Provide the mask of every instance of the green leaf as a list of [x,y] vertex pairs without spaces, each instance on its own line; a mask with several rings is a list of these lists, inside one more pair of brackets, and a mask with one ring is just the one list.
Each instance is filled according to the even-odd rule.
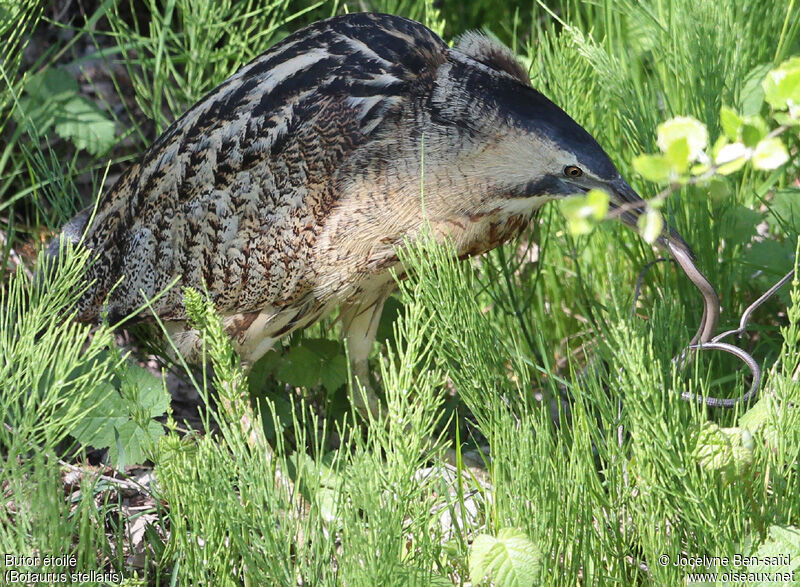
[[753,148],[768,134],[769,128],[764,119],[759,116],[752,116],[745,119],[740,133],[741,135],[741,139],[746,147]]
[[162,416],[170,406],[170,394],[164,389],[163,380],[157,377],[144,368],[137,365],[132,364],[127,366],[123,376],[123,389],[127,391],[124,397],[129,401],[134,409],[140,410],[148,414],[150,418],[156,418]]
[[776,112],[774,115],[774,119],[779,125],[783,125],[791,127],[800,126],[800,105],[790,107],[790,113],[780,112]]
[[720,237],[726,240],[731,245],[747,244],[756,233],[756,228],[763,218],[762,214],[747,207],[743,206],[737,206],[726,209],[719,223],[720,231]]
[[19,108],[14,110],[15,118],[20,122],[27,122],[32,124],[36,133],[43,135],[54,125],[58,108],[57,105],[78,95],[79,87],[76,80],[65,70],[52,68],[28,77],[24,87],[24,95],[20,97]]
[[72,436],[82,444],[99,448],[108,448],[111,461],[120,466],[122,459],[126,464],[141,463],[147,458],[150,450],[164,433],[163,425],[153,419],[164,415],[169,406],[170,397],[161,380],[143,368],[133,364],[123,364],[119,379],[120,392],[108,385],[98,394],[88,400],[84,408],[86,415],[71,432]]
[[720,428],[716,423],[705,422],[697,437],[697,443],[692,454],[700,466],[706,470],[719,472],[725,482],[730,482],[740,479],[746,473],[753,461],[753,453],[754,443],[752,435],[748,430],[740,428]]
[[727,175],[736,172],[742,168],[751,155],[751,151],[747,149],[743,143],[736,142],[726,145],[719,150],[715,162],[718,167],[718,174]]
[[745,77],[742,83],[739,97],[740,109],[742,115],[747,116],[757,115],[760,111],[763,103],[765,94],[763,89],[762,82],[772,66],[771,64],[762,64],[753,68]]
[[560,206],[562,212],[567,220],[568,228],[573,235],[589,234],[598,221],[604,219],[608,211],[609,196],[605,191],[592,189],[584,196],[570,196],[561,201]]
[[653,244],[662,233],[664,224],[662,214],[657,210],[650,208],[637,219],[637,226],[640,234],[647,244]]
[[403,303],[395,296],[391,296],[386,300],[381,316],[376,336],[376,341],[379,342],[389,341],[390,344],[394,342],[394,335],[393,326],[398,317],[403,314]]
[[335,356],[343,354],[343,348],[339,342],[323,338],[317,338],[313,339],[303,339],[300,345],[311,351],[323,360],[329,360],[335,357]]
[[752,159],[753,165],[756,169],[769,170],[775,169],[781,166],[789,160],[789,155],[781,140],[776,137],[771,138],[767,138],[759,142],[755,149]]
[[747,567],[748,573],[781,573],[789,575],[796,571],[800,565],[800,530],[794,526],[782,526],[774,525],[769,528],[767,540],[760,546],[753,556],[751,563]]
[[253,365],[248,376],[249,389],[251,394],[257,394],[263,391],[266,382],[271,375],[275,374],[279,366],[282,362],[283,358],[280,352],[273,349],[269,351]]
[[470,578],[473,584],[477,583],[487,578],[498,586],[509,587],[534,585],[539,577],[540,555],[537,548],[522,531],[512,528],[502,528],[496,537],[486,534],[477,535],[470,548],[469,565]]
[[591,210],[591,215],[595,220],[600,221],[607,215],[609,206],[609,194],[603,190],[593,189],[586,194],[585,199],[586,204]]
[[86,414],[84,418],[80,420],[71,432],[72,436],[82,444],[100,448],[109,448],[115,441],[115,430],[120,428],[130,420],[126,402],[111,385],[100,387],[93,396],[88,398],[82,409]]
[[318,355],[304,346],[298,345],[290,349],[277,369],[277,377],[282,381],[294,387],[311,387],[317,384],[320,377],[321,361]]
[[743,125],[743,119],[731,108],[723,106],[720,115],[720,123],[725,134],[730,140],[734,142],[738,140],[741,126]]
[[[666,154],[675,165],[683,166],[698,159],[708,144],[708,133],[704,124],[692,117],[676,117],[659,125],[657,131],[657,143],[662,152]],[[684,152],[686,156],[686,162],[682,164],[682,159]],[[681,140],[685,141],[686,146],[679,144]]]
[[709,182],[707,186],[709,198],[714,202],[721,202],[727,200],[731,193],[731,191],[726,181],[718,177],[714,177]]
[[324,388],[329,392],[333,392],[347,382],[347,360],[344,354],[339,354],[322,366],[321,373],[321,382]]
[[778,229],[786,233],[792,232],[796,234],[800,233],[800,189],[794,188],[788,188],[783,190],[779,190],[775,192],[769,204],[769,212],[767,217],[767,221],[771,227]]
[[343,347],[340,342],[322,338],[303,340],[282,357],[276,352],[265,366],[258,368],[262,377],[267,377],[270,373],[274,372],[278,380],[296,387],[312,387],[321,383],[326,390],[330,392],[334,391],[347,382],[347,365]]
[[57,68],[50,68],[28,77],[24,87],[24,92],[29,95],[31,99],[43,102],[51,100],[57,101],[71,98],[79,93],[79,86],[76,80],[66,70]]
[[126,464],[140,464],[146,460],[160,437],[164,435],[164,428],[159,422],[151,420],[143,427],[137,422],[129,420],[116,429],[115,441],[109,446],[109,457],[112,462],[118,464],[123,459]]
[[62,104],[55,117],[55,131],[63,138],[71,140],[78,149],[86,149],[90,154],[97,155],[103,153],[113,145],[115,140],[115,126],[95,104],[82,96],[75,96]]
[[[782,242],[771,239],[764,240],[752,243],[744,252],[742,256],[744,278],[752,282],[754,278],[761,288],[772,286],[775,281],[794,267],[795,243],[788,239]],[[780,300],[785,304],[791,303],[789,296],[790,288],[781,288],[777,294]],[[754,269],[764,273],[754,275]]]
[[690,150],[687,139],[686,137],[680,137],[669,144],[665,154],[667,159],[678,172],[684,172],[689,164]]
[[672,167],[669,161],[663,155],[643,155],[636,157],[633,161],[633,166],[637,173],[649,181],[660,183],[664,183],[668,181],[672,171]]
[[787,246],[771,239],[754,243],[743,255],[744,262],[757,268],[777,275],[781,275],[785,273],[787,269],[787,263],[790,267],[794,251],[794,245]]
[[20,101],[20,113],[28,116],[36,127],[38,133],[42,134],[53,125],[58,135],[72,142],[79,149],[85,149],[95,155],[102,153],[111,147],[115,141],[115,127],[113,122],[97,107],[95,103],[80,95],[78,85],[74,78],[65,70],[53,68],[29,77],[24,89],[26,95]]
[[794,57],[779,65],[778,67],[767,74],[762,85],[765,95],[766,101],[776,110],[785,110],[789,107],[790,103],[796,104],[800,104],[800,57]]
[[290,477],[300,492],[308,501],[316,504],[323,519],[328,523],[335,521],[339,516],[339,507],[342,497],[343,480],[335,453],[328,453],[321,459],[315,459],[304,452],[298,451],[289,456],[287,460],[287,471]]

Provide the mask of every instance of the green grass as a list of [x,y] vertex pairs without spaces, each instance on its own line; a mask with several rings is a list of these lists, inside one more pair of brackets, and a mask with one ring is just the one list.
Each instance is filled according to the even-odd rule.
[[[681,401],[681,390],[735,397],[748,387],[738,364],[731,358],[700,354],[685,373],[670,360],[685,346],[700,320],[702,308],[694,287],[667,263],[650,270],[633,319],[630,315],[637,274],[656,254],[637,234],[607,222],[587,236],[571,236],[557,207],[547,207],[525,235],[473,262],[455,263],[446,248],[422,238],[403,253],[411,276],[401,284],[371,364],[387,401],[381,418],[363,423],[350,412],[339,374],[341,351],[332,317],[292,337],[289,348],[270,354],[244,379],[207,314],[209,351],[221,396],[215,395],[207,372],[193,378],[204,399],[204,431],[188,433],[173,417],[141,443],[157,478],[143,541],[145,567],[129,563],[131,513],[110,479],[88,470],[64,500],[63,472],[77,467],[58,458],[77,451],[71,439],[84,416],[120,390],[130,405],[115,416],[151,431],[157,412],[136,413],[136,404],[156,405],[156,387],[133,397],[108,327],[91,331],[64,321],[80,288],[80,254],[45,272],[43,288],[31,286],[36,246],[147,144],[178,114],[241,65],[301,25],[359,5],[286,1],[201,4],[179,0],[137,5],[107,1],[67,41],[46,49],[30,71],[21,72],[22,32],[4,47],[0,166],[3,294],[0,310],[0,447],[5,462],[0,477],[6,508],[0,511],[0,551],[13,554],[75,554],[79,570],[116,570],[135,583],[294,584],[463,584],[506,565],[501,584],[681,584],[692,569],[659,564],[659,557],[785,554],[800,562],[800,415],[794,406],[800,399],[800,288],[786,289],[754,314],[752,333],[741,342],[766,370],[760,402],[721,412]],[[450,39],[469,28],[487,28],[514,49],[529,69],[534,84],[592,132],[638,191],[652,197],[659,189],[635,175],[631,161],[642,152],[656,152],[657,125],[674,115],[692,115],[708,126],[712,142],[720,132],[719,108],[726,105],[746,114],[768,114],[757,93],[767,70],[800,51],[800,5],[791,0],[766,3],[723,0],[544,2],[525,5],[404,0],[368,5],[422,20]],[[784,135],[793,160],[773,174],[746,169],[721,179],[712,198],[707,184],[682,188],[666,200],[665,217],[694,248],[699,266],[717,288],[723,302],[722,330],[737,324],[740,312],[792,266],[800,224],[797,130]],[[38,112],[30,76],[86,62],[76,48],[91,38],[101,60],[118,68],[113,82],[121,93],[127,75],[134,93],[116,110],[101,106],[69,127]],[[21,20],[27,33],[48,13],[0,8],[3,33]],[[80,100],[71,85],[52,76],[68,105]],[[80,126],[114,122],[113,138]],[[255,415],[240,403],[246,384],[254,395]],[[111,433],[114,452],[124,463],[125,443]],[[469,468],[469,450],[484,464]],[[480,552],[492,535],[500,545]]]

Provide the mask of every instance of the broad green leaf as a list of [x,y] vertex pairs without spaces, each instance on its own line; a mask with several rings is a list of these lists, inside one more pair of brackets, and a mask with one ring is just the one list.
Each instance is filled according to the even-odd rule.
[[706,470],[719,472],[725,482],[732,482],[742,477],[753,462],[753,455],[754,443],[752,435],[748,430],[740,428],[720,428],[716,423],[705,422],[697,437],[697,443],[692,454],[700,466]]
[[796,104],[800,104],[800,57],[794,57],[779,65],[778,67],[767,74],[762,85],[765,95],[766,100],[775,110],[786,110],[790,103]]
[[344,354],[339,354],[323,365],[321,371],[321,383],[328,392],[333,392],[347,382],[347,360]]
[[746,147],[753,148],[769,133],[769,127],[762,117],[758,116],[746,117],[740,130],[741,140]]
[[720,149],[715,162],[718,167],[718,173],[725,175],[733,173],[741,169],[749,158],[752,153],[743,144],[738,142],[726,145]]
[[692,162],[698,159],[708,143],[708,133],[704,124],[692,117],[676,117],[659,125],[657,131],[657,143],[662,152],[669,155],[671,148],[676,149],[675,155],[683,151],[683,147],[671,147],[676,141],[685,140],[688,151],[687,162]]
[[789,160],[789,155],[781,140],[776,137],[761,140],[756,147],[752,158],[753,166],[758,169],[765,170],[770,170],[778,168]]
[[24,88],[24,95],[20,97],[19,108],[14,110],[15,118],[20,122],[24,120],[34,125],[36,133],[42,136],[52,127],[58,114],[59,104],[79,95],[79,87],[76,80],[65,70],[56,68],[51,68],[42,72],[31,75],[27,78]]
[[731,195],[731,191],[726,181],[718,177],[714,177],[709,182],[707,187],[709,198],[714,202],[721,202],[726,200]]
[[70,74],[63,69],[53,68],[30,77],[25,86],[25,95],[20,101],[20,110],[36,127],[38,132],[42,134],[53,125],[58,135],[73,142],[78,149],[85,149],[95,155],[104,152],[115,143],[115,125],[94,103],[80,94],[78,84]]
[[324,360],[329,360],[335,357],[335,356],[343,354],[343,350],[342,346],[339,342],[323,338],[315,338],[313,339],[303,339],[301,345],[314,353]]
[[726,209],[719,221],[720,233],[720,237],[726,240],[729,245],[736,245],[747,244],[756,233],[756,227],[763,219],[763,214],[744,206],[736,206]]
[[774,115],[774,119],[778,124],[791,127],[800,126],[800,105],[796,106],[792,105],[789,113],[781,112],[776,112]]
[[739,420],[740,427],[747,429],[753,434],[758,434],[766,440],[770,444],[768,436],[765,432],[765,428],[779,408],[777,405],[778,400],[772,395],[767,395],[761,399],[744,414]]
[[164,435],[164,428],[162,424],[154,420],[147,422],[144,428],[136,421],[128,420],[116,429],[115,441],[109,446],[109,457],[111,461],[119,466],[122,460],[127,464],[139,464],[147,460],[159,439]]
[[720,123],[725,134],[730,140],[734,142],[738,140],[741,127],[743,123],[742,117],[731,108],[723,106],[720,115]]
[[49,68],[41,72],[34,74],[28,77],[23,90],[32,98],[40,101],[69,99],[79,92],[79,86],[76,80],[68,72],[63,69],[55,68]]
[[608,211],[609,197],[606,192],[599,190],[591,190],[584,196],[570,196],[561,201],[560,205],[562,212],[567,220],[569,231],[574,235],[588,234],[593,229],[597,222],[603,219]]
[[662,233],[664,224],[662,214],[657,210],[650,208],[637,219],[637,226],[640,234],[647,244],[653,244]]
[[684,172],[689,164],[690,149],[686,137],[680,137],[669,144],[665,154],[667,159],[678,172]]
[[115,140],[115,127],[113,121],[109,120],[95,104],[82,96],[77,95],[61,104],[55,115],[55,130],[61,137],[72,141],[78,149],[86,149],[90,154],[97,155],[103,153],[113,145]]
[[135,409],[145,412],[152,418],[160,417],[166,412],[170,404],[170,395],[164,388],[163,380],[157,377],[144,368],[137,365],[127,365],[123,378],[123,388],[126,392],[125,397],[134,404]]
[[793,243],[781,243],[771,239],[765,240],[753,243],[743,254],[742,261],[752,269],[756,269],[764,271],[775,276],[780,276],[786,273],[791,267],[795,249]]
[[161,380],[143,368],[133,364],[124,364],[119,378],[120,392],[108,385],[96,398],[90,398],[85,407],[86,415],[71,433],[80,443],[97,448],[108,448],[111,461],[120,465],[120,458],[127,464],[142,463],[148,456],[148,452],[164,433],[162,424],[153,419],[164,415],[169,406],[170,397]]
[[248,381],[250,393],[255,394],[259,393],[263,389],[265,381],[276,372],[283,360],[283,356],[280,352],[273,349],[266,353],[262,358],[255,362],[248,376]]
[[279,365],[277,371],[277,375],[280,380],[289,384],[295,387],[311,387],[317,384],[320,377],[321,361],[319,356],[304,346],[295,346],[285,355],[284,359]]
[[393,326],[398,317],[403,313],[403,303],[395,296],[390,296],[386,301],[380,320],[376,336],[376,341],[381,343],[388,340],[391,344],[394,340],[394,335]]
[[[758,549],[751,558],[751,564],[747,564],[747,572],[752,573],[779,573],[790,575],[800,567],[800,529],[794,526],[782,526],[774,525],[769,528],[768,538]],[[761,586],[768,583],[756,583]]]
[[86,415],[71,432],[72,436],[82,444],[92,446],[96,448],[109,448],[115,441],[115,429],[119,429],[126,423],[130,421],[130,415],[125,401],[110,384],[97,390],[93,397],[89,398],[83,408]]
[[486,534],[482,534],[476,537],[470,548],[469,565],[470,577],[473,584],[489,579],[495,585],[505,587],[528,586],[536,584],[539,572],[540,560],[540,554],[535,546],[522,531],[512,528],[504,528],[499,531],[497,537]]
[[775,192],[769,204],[769,212],[767,218],[767,222],[773,227],[779,229],[784,232],[789,232],[800,233],[800,189],[796,188],[788,188],[783,190],[779,190]]
[[672,169],[670,162],[663,155],[642,155],[637,157],[633,161],[633,167],[641,176],[649,181],[660,183],[664,183],[669,180]]
[[595,224],[586,218],[578,215],[569,213],[567,208],[562,207],[567,221],[567,226],[569,231],[573,236],[577,236],[589,234],[594,228]]
[[739,96],[739,104],[742,115],[747,116],[757,115],[760,111],[764,100],[764,91],[762,82],[772,66],[771,64],[762,64],[753,68],[745,77],[742,84]]
[[[267,360],[257,362],[249,380],[252,382],[261,381],[273,373],[280,381],[296,387],[312,387],[320,383],[329,391],[334,391],[347,382],[347,368],[346,357],[341,343],[323,338],[303,340],[284,355],[274,352],[267,353]],[[251,382],[251,390],[260,388],[260,384],[255,388]]]
[[602,190],[592,189],[586,194],[585,198],[587,206],[590,207],[592,217],[596,220],[602,220],[608,212],[609,204],[609,197],[608,193]]
[[328,453],[321,459],[315,459],[304,452],[300,451],[292,454],[287,461],[287,472],[301,493],[308,501],[316,504],[324,520],[328,523],[334,522],[339,517],[339,505],[342,493],[343,480],[335,453]]

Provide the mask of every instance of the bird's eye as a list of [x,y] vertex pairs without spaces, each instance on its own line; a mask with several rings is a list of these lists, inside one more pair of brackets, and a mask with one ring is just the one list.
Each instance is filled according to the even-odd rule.
[[583,171],[579,167],[575,166],[566,166],[564,169],[564,173],[566,176],[575,178],[583,175]]

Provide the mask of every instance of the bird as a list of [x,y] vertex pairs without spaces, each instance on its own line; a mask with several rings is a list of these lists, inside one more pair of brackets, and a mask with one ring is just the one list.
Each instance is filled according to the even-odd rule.
[[357,408],[374,412],[379,401],[369,385],[368,362],[384,302],[395,288],[399,249],[428,230],[439,240],[449,240],[458,258],[473,258],[518,235],[545,202],[595,189],[606,190],[623,223],[634,226],[644,203],[591,134],[531,85],[528,73],[508,48],[482,33],[466,32],[451,47],[427,27],[406,18],[378,13],[353,13],[316,22],[288,36],[242,68],[184,113],[91,205],[68,222],[47,250],[57,258],[62,237],[91,252],[85,273],[86,288],[77,303],[76,320],[88,323],[121,319],[155,296],[150,308],[164,322],[182,355],[198,353],[199,337],[188,324],[181,288],[189,286],[207,292],[244,364],[251,365],[287,334],[310,325],[338,308],[354,376],[368,391],[365,400],[354,394]]

